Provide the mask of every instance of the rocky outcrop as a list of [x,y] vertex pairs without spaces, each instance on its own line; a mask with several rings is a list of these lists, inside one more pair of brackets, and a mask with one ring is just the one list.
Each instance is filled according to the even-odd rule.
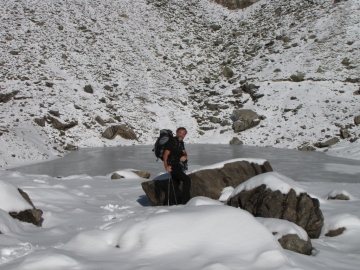
[[78,123],[77,121],[72,121],[68,123],[64,123],[62,122],[57,118],[50,115],[48,115],[47,118],[55,129],[62,130],[67,130],[79,124]]
[[295,191],[291,188],[288,194],[282,194],[279,190],[273,191],[269,189],[263,184],[251,190],[244,190],[228,200],[227,204],[235,207],[239,207],[251,213],[256,217],[275,218],[287,220],[296,224],[305,230],[310,238],[319,238],[324,222],[323,215],[319,207],[319,200],[312,198],[304,192],[297,196]]
[[[266,161],[261,165],[243,160],[225,164],[222,168],[212,169],[205,169],[189,174],[191,181],[190,197],[204,196],[213,199],[219,199],[222,191],[225,187],[231,186],[235,187],[256,175],[272,171],[271,165]],[[152,205],[155,206],[167,205],[168,199],[168,179],[164,180],[155,180],[142,183],[142,187]],[[182,185],[177,189],[175,184],[177,203],[182,201],[181,195]],[[175,204],[175,200],[173,200],[169,203]],[[170,200],[173,195],[172,191],[170,194]]]
[[123,124],[124,125],[113,125],[107,128],[106,129],[102,134],[102,136],[108,139],[113,139],[118,135],[125,139],[132,140],[137,140],[137,137],[134,131],[130,128]]
[[281,246],[285,249],[302,254],[307,255],[311,255],[312,251],[312,245],[310,240],[306,241],[302,240],[297,234],[289,234],[284,236],[278,240]]
[[243,9],[250,6],[255,3],[259,1],[260,0],[215,0],[216,3],[220,4],[225,7],[232,10],[237,9]]
[[11,212],[9,213],[12,217],[21,221],[31,223],[39,227],[41,226],[42,218],[41,218],[43,213],[40,209],[36,209],[30,198],[27,193],[22,190],[19,187],[18,190],[19,192],[25,200],[33,207],[33,209],[29,209],[22,211],[18,212]]
[[234,110],[233,113],[233,117],[235,120],[233,124],[233,128],[235,132],[240,132],[251,128],[257,126],[260,122],[259,115],[255,112],[251,110],[246,109],[243,109],[239,110]]

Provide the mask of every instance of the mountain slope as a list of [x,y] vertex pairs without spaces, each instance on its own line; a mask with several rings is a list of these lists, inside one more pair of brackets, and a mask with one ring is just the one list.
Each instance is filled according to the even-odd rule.
[[[340,127],[347,127],[353,138],[359,134],[359,129],[353,125],[354,117],[359,114],[358,96],[352,94],[360,84],[359,51],[359,1],[352,0],[335,4],[331,1],[313,2],[300,0],[290,1],[261,1],[243,10],[231,11],[214,2],[205,0],[183,1],[48,1],[34,2],[1,0],[1,57],[0,94],[13,94],[9,101],[1,103],[0,165],[4,166],[62,155],[67,144],[85,147],[153,143],[159,129],[186,126],[189,131],[188,142],[228,143],[232,137],[237,136],[247,144],[256,145],[295,148],[302,145],[310,145],[337,135]],[[230,118],[234,109],[251,109],[264,117],[258,126],[237,134],[232,130]],[[121,124],[134,130],[138,141],[129,141],[120,137],[110,140],[100,137],[107,126]],[[353,143],[343,140],[334,154],[357,158],[358,140]],[[253,99],[239,87],[251,83],[261,87],[257,91],[261,98]],[[73,127],[60,131],[51,124],[52,118]],[[46,118],[44,127],[37,125],[33,120]],[[232,69],[233,77],[223,73],[225,67]],[[93,93],[84,92],[85,85],[91,85]],[[293,75],[302,76],[304,81],[296,82]]]

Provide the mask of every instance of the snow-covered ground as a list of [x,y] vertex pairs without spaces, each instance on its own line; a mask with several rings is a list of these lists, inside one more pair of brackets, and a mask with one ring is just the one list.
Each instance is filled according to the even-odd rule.
[[[95,147],[140,144],[152,144],[160,129],[184,126],[189,130],[189,142],[227,144],[234,136],[239,137],[245,144],[295,149],[300,146],[313,144],[339,135],[339,128],[348,128],[351,138],[342,139],[337,145],[325,150],[331,155],[360,159],[359,141],[349,142],[360,134],[359,126],[354,126],[354,117],[360,114],[359,95],[352,94],[359,89],[359,40],[360,0],[341,1],[335,4],[333,0],[315,1],[300,0],[286,1],[272,1],[262,0],[244,10],[231,11],[209,0],[170,0],[156,1],[134,0],[74,1],[0,0],[0,95],[13,94],[13,96],[0,101],[0,166],[4,167],[63,156],[68,143],[80,147]],[[230,121],[233,109],[252,109],[265,118],[257,127],[236,134],[226,120]],[[108,126],[121,124],[134,130],[138,140],[126,140],[118,136],[112,141],[100,136]],[[258,93],[265,95],[254,103],[247,93],[236,92],[245,81],[260,86]],[[50,123],[50,116],[64,124],[78,123],[73,128],[60,131]],[[233,70],[234,76],[230,78],[221,75],[225,65]],[[298,82],[289,79],[291,75],[304,74],[304,81]],[[33,120],[47,118],[44,127],[37,125]],[[91,85],[94,93],[84,92],[85,85]]]
[[[307,240],[304,230],[289,222],[272,219],[259,219],[242,210],[223,205],[218,201],[203,197],[193,198],[186,206],[160,207],[151,207],[140,185],[145,180],[137,178],[128,170],[117,171],[126,177],[119,180],[110,180],[110,175],[102,176],[75,175],[60,178],[43,175],[33,175],[10,171],[0,171],[0,184],[7,187],[7,201],[0,200],[0,204],[17,203],[19,199],[11,185],[19,187],[28,193],[36,207],[44,211],[42,228],[12,219],[4,210],[0,209],[0,259],[0,269],[216,269],[360,269],[360,187],[359,183],[331,182],[297,182],[276,172],[262,175],[255,180],[255,185],[268,184],[273,189],[278,189],[284,192],[291,186],[300,192],[305,191],[318,198],[325,218],[325,224],[319,239],[312,239],[313,251],[311,256],[301,255],[281,248],[277,241],[281,236],[289,233],[298,234],[301,239]],[[326,196],[338,194],[342,189],[350,195],[350,201],[328,201]],[[342,235],[335,237],[326,237],[325,232],[342,227],[347,228]],[[273,236],[272,231],[278,231],[277,235]]]

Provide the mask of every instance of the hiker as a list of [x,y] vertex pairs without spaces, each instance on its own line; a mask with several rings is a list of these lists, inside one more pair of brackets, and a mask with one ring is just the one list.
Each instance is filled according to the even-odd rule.
[[191,181],[189,177],[184,172],[187,168],[187,153],[185,149],[183,140],[187,133],[187,130],[183,127],[179,127],[176,131],[176,136],[174,139],[167,142],[163,156],[164,166],[166,171],[170,173],[173,180],[179,187],[180,181],[183,182],[182,200],[182,204],[186,204],[190,199],[190,193]]

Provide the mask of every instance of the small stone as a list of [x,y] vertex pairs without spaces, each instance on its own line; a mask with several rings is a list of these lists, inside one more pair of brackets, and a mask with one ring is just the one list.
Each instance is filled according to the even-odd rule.
[[346,229],[345,227],[340,227],[342,228],[339,228],[335,230],[331,230],[327,233],[324,235],[330,237],[334,237],[342,234]]
[[111,179],[114,180],[118,179],[125,178],[124,176],[118,174],[118,173],[114,173],[111,175]]

